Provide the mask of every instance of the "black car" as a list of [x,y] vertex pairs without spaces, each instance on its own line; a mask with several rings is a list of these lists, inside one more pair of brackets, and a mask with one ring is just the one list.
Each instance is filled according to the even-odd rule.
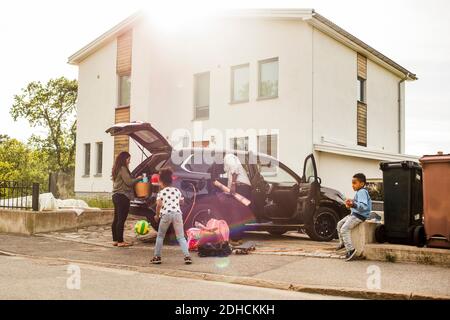
[[[144,173],[151,178],[153,183],[150,197],[146,199],[135,199],[131,204],[130,214],[146,216],[156,230],[157,225],[154,220],[156,196],[158,191],[157,174],[162,167],[170,167],[174,172],[174,186],[181,190],[186,200],[182,208],[185,225],[185,230],[195,226],[196,221],[204,224],[212,218],[227,220],[231,230],[240,233],[250,230],[265,231],[275,235],[280,235],[293,230],[307,233],[311,239],[318,241],[330,241],[337,237],[336,225],[338,221],[349,213],[345,205],[345,197],[339,192],[329,188],[322,187],[313,155],[309,155],[304,162],[302,177],[298,175],[282,163],[267,155],[238,151],[221,151],[197,148],[174,150],[165,138],[148,123],[135,122],[123,124],[118,124],[105,131],[113,136],[127,135],[136,142],[143,154],[143,161],[131,174],[138,177]],[[238,156],[250,179],[252,190],[252,204],[247,208],[232,196],[224,193],[213,184],[216,180],[226,185],[228,180],[223,177],[223,164],[215,159],[222,159],[226,153],[232,153]]]

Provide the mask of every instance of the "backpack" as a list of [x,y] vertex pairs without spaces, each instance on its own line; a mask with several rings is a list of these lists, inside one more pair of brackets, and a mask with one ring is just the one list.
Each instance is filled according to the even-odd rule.
[[228,257],[232,252],[232,250],[228,242],[214,243],[208,242],[206,243],[198,246],[198,253],[199,257]]

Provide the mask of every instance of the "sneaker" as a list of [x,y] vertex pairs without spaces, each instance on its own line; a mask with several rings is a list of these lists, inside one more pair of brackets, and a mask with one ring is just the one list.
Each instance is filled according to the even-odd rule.
[[339,251],[345,248],[345,245],[343,244],[338,244],[340,245],[336,247],[336,251]]
[[162,261],[161,257],[156,257],[156,256],[152,258],[151,263],[154,264],[158,265],[162,263]]
[[348,252],[347,251],[346,257],[346,261],[351,261],[355,259],[357,252],[354,248],[353,250],[352,250]]
[[185,257],[184,260],[185,264],[188,265],[192,264],[192,260],[191,257]]

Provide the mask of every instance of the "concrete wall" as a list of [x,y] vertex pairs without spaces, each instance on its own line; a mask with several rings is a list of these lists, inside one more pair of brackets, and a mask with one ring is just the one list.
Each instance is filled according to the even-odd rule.
[[0,233],[4,233],[28,235],[33,235],[33,234],[76,229],[89,226],[103,225],[112,223],[114,213],[113,210],[89,211],[85,211],[82,215],[78,216],[74,211],[59,211],[39,212],[12,210],[0,210]]

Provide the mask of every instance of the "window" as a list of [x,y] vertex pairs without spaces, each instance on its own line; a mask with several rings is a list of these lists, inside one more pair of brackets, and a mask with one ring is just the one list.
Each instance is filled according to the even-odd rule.
[[232,150],[246,151],[249,151],[249,138],[247,137],[240,137],[236,138],[232,138],[230,141]]
[[[278,157],[278,135],[264,135],[262,136],[258,136],[258,153],[262,154],[266,154],[271,156],[277,159]],[[260,166],[260,173],[273,173],[276,168],[270,164],[270,161],[262,161],[267,158],[261,158],[259,162]]]
[[364,103],[366,103],[366,80],[360,77],[358,77],[357,82],[357,93],[358,101]]
[[258,90],[258,95],[259,99],[263,99],[274,98],[278,97],[278,90],[279,64],[278,58],[274,58],[266,60],[259,62],[259,67]]
[[192,155],[185,161],[185,168],[190,171],[192,172],[201,173],[208,173],[210,169],[211,165],[207,163],[203,159],[203,155],[201,154],[196,154],[196,156]]
[[[260,157],[261,162],[269,163],[269,169],[271,173],[270,175],[264,175],[264,180],[269,183],[281,183],[286,185],[293,186],[298,183],[295,177],[290,173],[280,166],[279,162],[275,161],[271,161],[268,159],[264,159],[264,157]],[[258,163],[259,169],[261,173],[263,173],[264,165],[261,165],[261,163]]]
[[249,64],[245,65],[235,66],[231,68],[231,103],[249,102]]
[[96,165],[96,175],[100,175],[102,174],[103,156],[103,144],[102,142],[98,142],[97,144],[96,142],[96,154],[97,158]]
[[129,76],[120,76],[119,79],[119,102],[118,106],[121,107],[130,106],[131,88],[131,77]]
[[209,119],[210,90],[210,72],[203,73],[194,75],[194,119],[197,120],[205,119]]
[[84,176],[89,176],[90,174],[90,164],[91,148],[91,144],[89,143],[84,145]]

